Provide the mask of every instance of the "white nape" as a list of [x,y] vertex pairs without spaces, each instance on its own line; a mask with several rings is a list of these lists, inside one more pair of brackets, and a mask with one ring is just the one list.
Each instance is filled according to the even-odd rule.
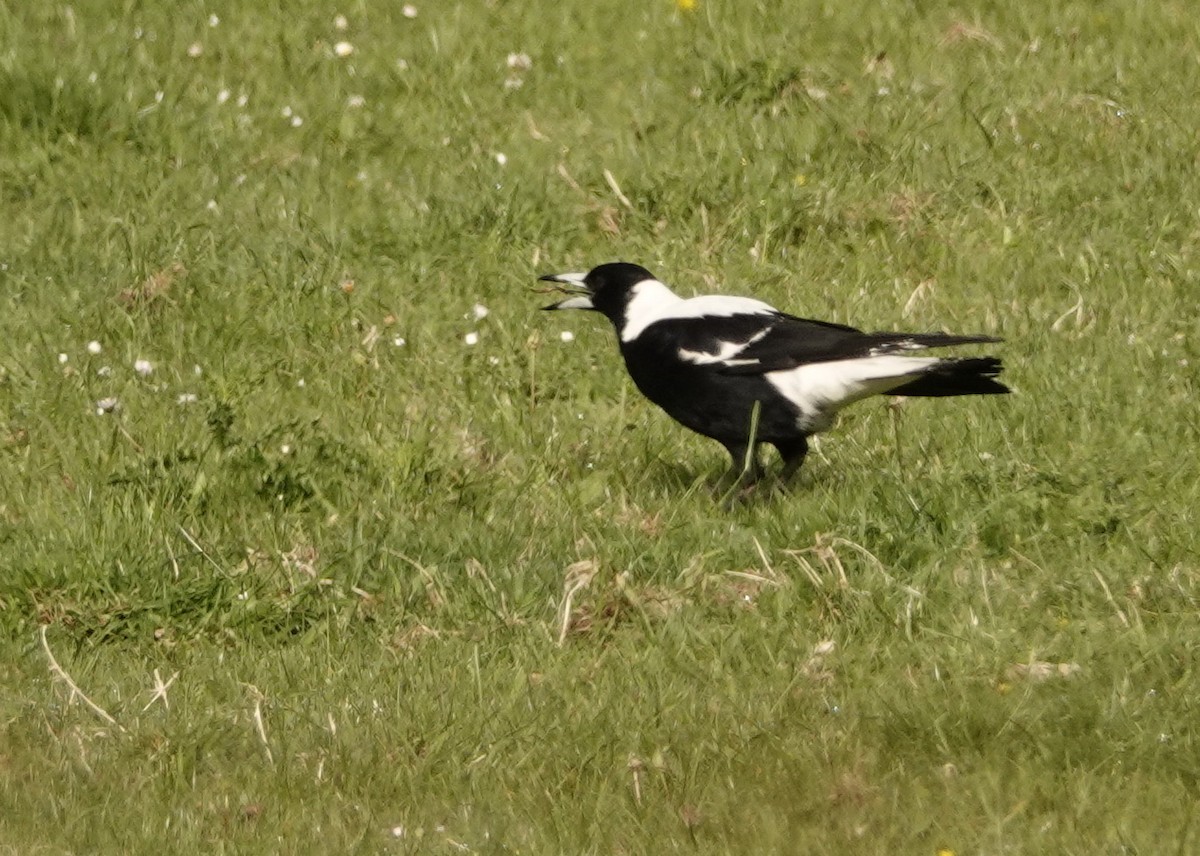
[[763,302],[752,298],[717,295],[704,296],[687,299],[681,298],[660,281],[648,278],[631,287],[631,295],[626,305],[624,322],[620,332],[620,339],[625,342],[632,341],[649,326],[658,321],[668,319],[714,317],[728,317],[741,314],[778,314],[778,310]]

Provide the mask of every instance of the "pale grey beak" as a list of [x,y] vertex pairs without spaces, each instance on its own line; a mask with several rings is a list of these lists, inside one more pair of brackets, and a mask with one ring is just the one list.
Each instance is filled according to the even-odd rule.
[[568,295],[565,299],[544,307],[543,310],[575,309],[595,309],[591,300],[591,292],[584,282],[587,273],[571,272],[572,273],[550,274],[539,277],[539,281],[552,282],[560,285],[559,290]]

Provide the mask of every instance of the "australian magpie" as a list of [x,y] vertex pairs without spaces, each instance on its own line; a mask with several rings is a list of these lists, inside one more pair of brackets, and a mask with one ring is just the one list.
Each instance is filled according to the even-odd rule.
[[551,274],[539,277],[567,296],[544,310],[581,309],[598,311],[612,321],[629,374],[641,392],[685,427],[721,443],[732,457],[734,476],[752,484],[760,475],[757,451],[763,442],[775,446],[783,460],[781,475],[785,481],[799,469],[808,451],[807,436],[830,429],[842,407],[875,394],[929,397],[1009,393],[1009,388],[995,379],[1001,370],[1001,360],[994,357],[944,358],[912,355],[929,348],[1002,341],[989,336],[936,333],[868,333],[849,326],[800,318],[748,297],[713,295],[682,299],[641,265],[620,262],[603,264],[585,273]]

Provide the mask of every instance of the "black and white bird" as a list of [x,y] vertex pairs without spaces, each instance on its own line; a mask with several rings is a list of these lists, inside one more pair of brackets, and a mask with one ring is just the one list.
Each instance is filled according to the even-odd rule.
[[581,309],[598,311],[612,321],[629,374],[642,394],[687,428],[721,443],[732,457],[734,476],[750,484],[759,478],[758,449],[762,443],[773,445],[783,458],[782,479],[790,478],[804,462],[810,435],[830,429],[842,407],[875,394],[923,397],[1004,394],[1011,390],[995,379],[1002,367],[996,357],[943,358],[913,354],[931,348],[1002,341],[989,336],[936,333],[868,333],[848,326],[799,318],[748,297],[717,295],[681,298],[642,266],[620,262],[603,264],[585,273],[550,274],[539,278],[568,295],[545,310]]

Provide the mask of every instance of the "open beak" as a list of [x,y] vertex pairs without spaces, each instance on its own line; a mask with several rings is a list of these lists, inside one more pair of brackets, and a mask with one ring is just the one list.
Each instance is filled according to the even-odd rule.
[[585,284],[586,273],[564,273],[560,274],[550,274],[539,277],[539,281],[555,283],[557,290],[568,296],[564,299],[544,307],[543,310],[575,309],[594,309],[591,297],[591,291]]

